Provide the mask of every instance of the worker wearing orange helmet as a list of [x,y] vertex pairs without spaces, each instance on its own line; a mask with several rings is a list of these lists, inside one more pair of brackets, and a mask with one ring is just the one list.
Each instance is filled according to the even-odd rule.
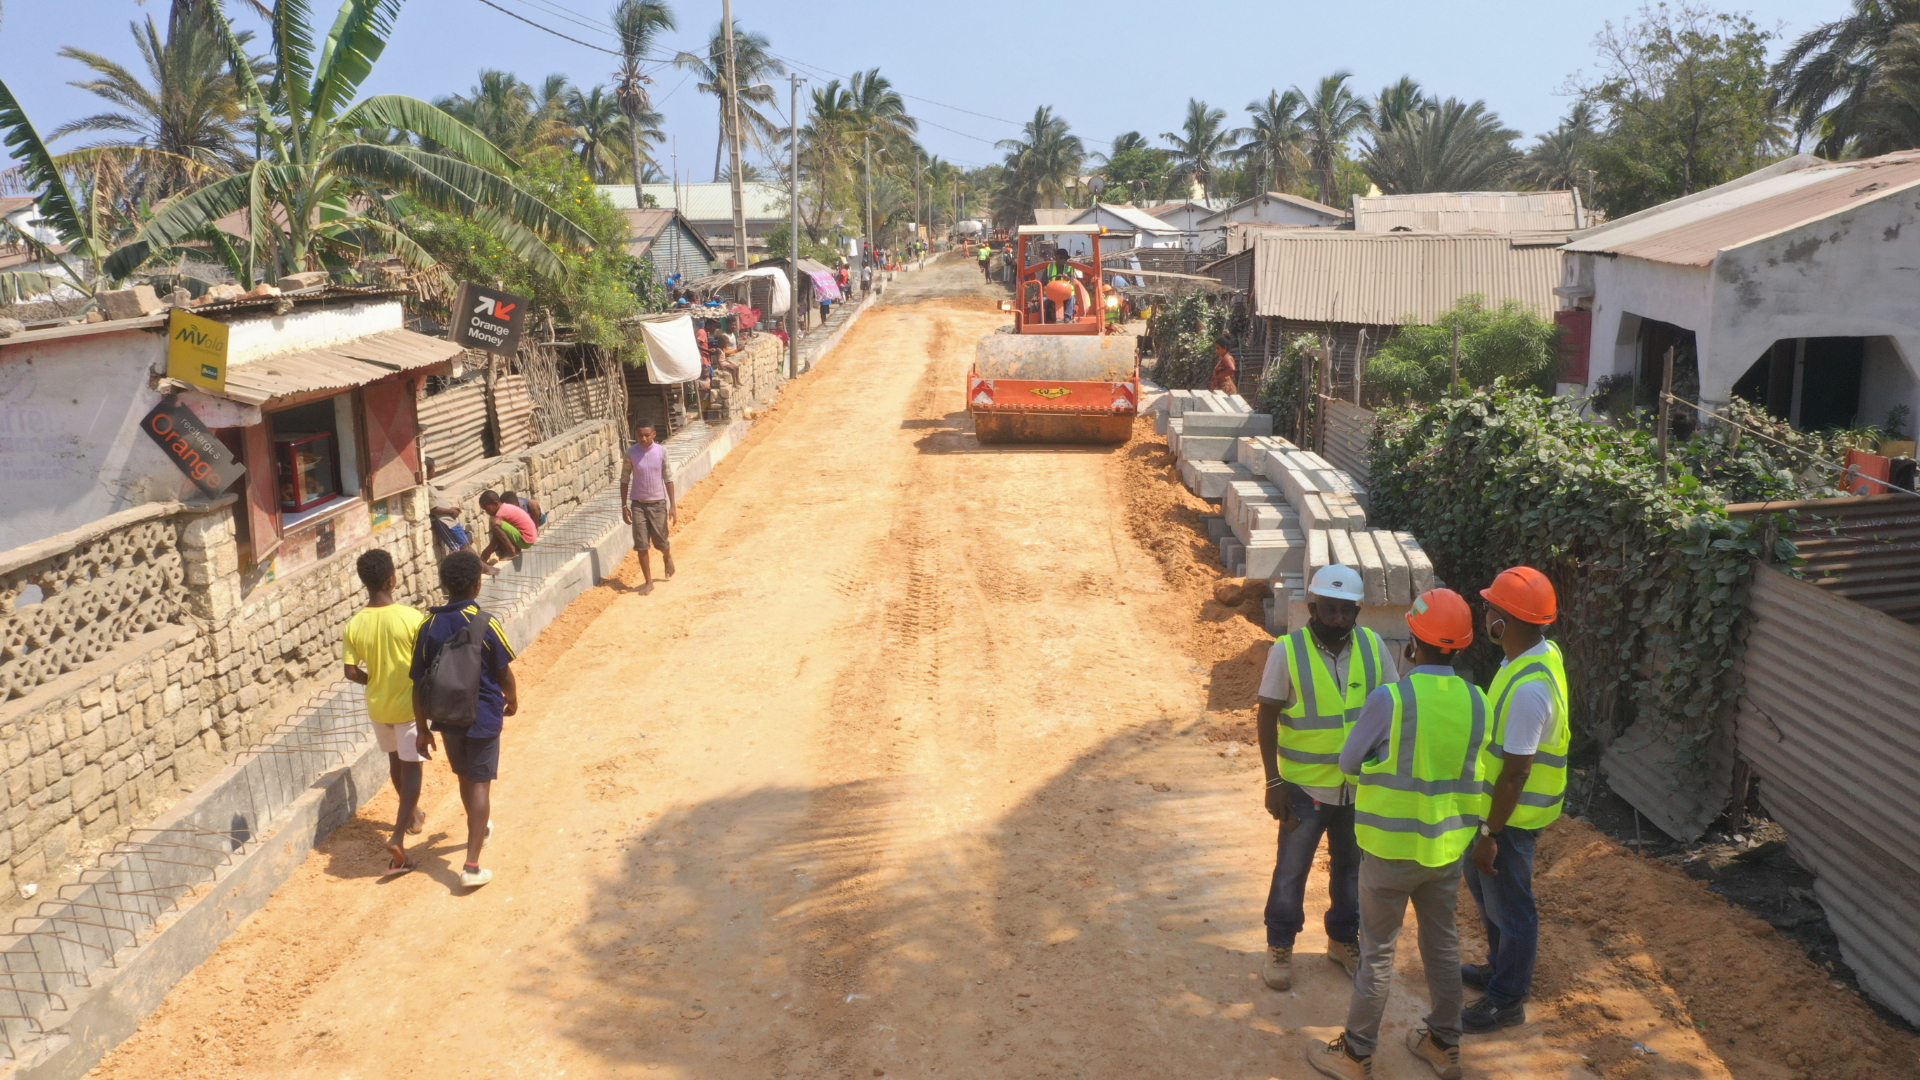
[[[1076,295],[1078,280],[1083,276],[1079,270],[1070,264],[1067,250],[1063,246],[1056,249],[1053,261],[1042,268],[1039,276],[1046,296],[1045,307],[1045,322],[1071,322],[1076,316]],[[1058,284],[1064,284],[1064,290],[1059,288]]]
[[1363,853],[1359,877],[1361,954],[1343,1032],[1330,1042],[1311,1041],[1306,1058],[1317,1071],[1340,1080],[1369,1080],[1390,990],[1396,942],[1410,901],[1415,910],[1421,956],[1432,1004],[1423,1026],[1408,1031],[1407,1049],[1445,1080],[1461,1078],[1458,1049],[1463,998],[1455,913],[1464,857],[1487,811],[1486,759],[1489,707],[1481,692],[1452,668],[1456,658],[1473,640],[1472,614],[1462,596],[1445,588],[1427,591],[1406,614],[1412,638],[1404,655],[1413,666],[1403,677],[1370,693],[1343,745],[1339,766],[1357,785],[1354,815],[1356,840]]
[[1538,946],[1538,914],[1532,887],[1533,859],[1537,834],[1560,815],[1566,784],[1570,735],[1567,678],[1559,646],[1544,637],[1544,629],[1557,617],[1557,597],[1551,582],[1537,568],[1518,566],[1502,571],[1481,595],[1486,600],[1486,635],[1506,653],[1487,694],[1493,708],[1492,735],[1486,750],[1488,776],[1495,776],[1489,811],[1464,872],[1466,882],[1480,910],[1488,941],[1488,963],[1462,966],[1463,983],[1485,993],[1463,1013],[1462,1030],[1479,1035],[1523,1023]]

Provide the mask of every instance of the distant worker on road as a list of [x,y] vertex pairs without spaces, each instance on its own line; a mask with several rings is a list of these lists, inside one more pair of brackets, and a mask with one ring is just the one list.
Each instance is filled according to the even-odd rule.
[[1339,754],[1342,773],[1356,778],[1355,835],[1363,854],[1359,878],[1361,955],[1343,1032],[1330,1042],[1311,1040],[1306,1056],[1314,1069],[1337,1080],[1368,1080],[1390,991],[1396,945],[1410,900],[1416,913],[1422,962],[1432,1005],[1423,1026],[1407,1031],[1407,1049],[1444,1080],[1461,1080],[1458,1047],[1463,994],[1455,916],[1464,856],[1482,823],[1489,801],[1485,788],[1488,705],[1480,690],[1454,670],[1453,663],[1472,640],[1472,616],[1464,599],[1449,589],[1432,589],[1418,598],[1406,616],[1412,639],[1404,655],[1414,665],[1403,678],[1370,693]]
[[983,242],[979,247],[976,256],[983,278],[990,278],[989,264],[992,256],[992,247],[990,243]]
[[1529,995],[1538,947],[1539,919],[1531,880],[1537,835],[1561,814],[1570,742],[1567,677],[1561,651],[1543,632],[1557,616],[1557,596],[1551,583],[1541,571],[1521,565],[1501,572],[1481,595],[1487,602],[1485,626],[1488,639],[1501,647],[1506,655],[1487,693],[1494,713],[1485,769],[1494,781],[1490,806],[1464,875],[1481,913],[1488,943],[1488,963],[1462,966],[1462,982],[1485,993],[1463,1012],[1462,1027],[1466,1033],[1482,1034],[1525,1023],[1524,1001]]
[[1238,394],[1237,377],[1237,362],[1230,349],[1227,339],[1222,337],[1214,339],[1213,346],[1216,362],[1212,372],[1210,387],[1213,391],[1230,394]]
[[1267,656],[1256,712],[1257,740],[1266,777],[1266,809],[1280,824],[1278,852],[1264,915],[1269,955],[1261,975],[1268,986],[1281,992],[1292,988],[1292,948],[1305,923],[1305,887],[1324,834],[1331,865],[1328,886],[1330,903],[1324,918],[1328,958],[1353,976],[1358,960],[1360,852],[1354,835],[1354,787],[1341,772],[1337,759],[1353,719],[1374,689],[1397,681],[1397,667],[1376,632],[1355,626],[1365,589],[1359,571],[1338,564],[1318,569],[1308,586],[1308,625],[1277,639]]

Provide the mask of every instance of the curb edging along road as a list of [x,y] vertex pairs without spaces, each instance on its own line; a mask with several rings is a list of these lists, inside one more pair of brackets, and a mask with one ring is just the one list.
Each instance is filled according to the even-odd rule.
[[[177,908],[150,894],[121,918],[100,910],[101,923],[76,926],[60,918],[67,908],[18,922],[0,977],[37,978],[47,997],[12,995],[16,1002],[39,1002],[30,1019],[0,1015],[0,1031],[11,1060],[0,1062],[0,1080],[78,1080],[135,1032],[178,982],[205,961],[244,920],[261,909],[310,853],[388,783],[385,757],[370,732],[359,687],[342,681],[317,693],[275,733],[205,783],[151,825],[135,830],[116,864],[101,863],[100,878],[66,901],[137,895],[167,873],[164,847],[179,841],[198,853],[167,889],[190,889]],[[617,569],[632,544],[616,492],[611,490],[543,531],[542,543],[486,586],[481,602],[499,615],[511,639],[524,649],[573,602]],[[751,424],[738,420],[719,429],[675,469],[683,496],[744,441]],[[808,357],[803,373],[820,364],[882,293],[876,289]],[[73,984],[47,980],[98,963]],[[0,1000],[13,989],[34,994],[26,982],[0,983]]]

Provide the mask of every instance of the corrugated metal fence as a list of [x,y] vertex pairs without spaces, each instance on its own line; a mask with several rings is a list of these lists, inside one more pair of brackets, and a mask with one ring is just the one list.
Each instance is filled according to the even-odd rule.
[[1760,797],[1768,812],[1787,829],[1793,856],[1818,876],[1814,889],[1839,939],[1843,956],[1871,995],[1912,1022],[1920,1023],[1920,802],[1915,795],[1920,755],[1920,630],[1771,567],[1756,567],[1746,655],[1740,663],[1746,689],[1736,718],[1738,750],[1761,778]]
[[418,420],[425,454],[435,459],[438,471],[443,474],[480,459],[486,454],[485,434],[488,423],[486,388],[483,380],[476,378],[435,394],[421,398],[418,404]]
[[1375,416],[1373,412],[1347,401],[1331,399],[1325,401],[1326,409],[1323,441],[1319,451],[1332,464],[1348,473],[1363,488],[1370,487],[1369,448],[1375,425]]

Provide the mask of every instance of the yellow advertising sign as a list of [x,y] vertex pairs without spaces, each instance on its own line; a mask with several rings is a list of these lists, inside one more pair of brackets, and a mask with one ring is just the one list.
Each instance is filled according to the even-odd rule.
[[216,392],[223,392],[227,372],[228,328],[225,324],[193,314],[176,306],[170,314],[167,372],[170,378]]

